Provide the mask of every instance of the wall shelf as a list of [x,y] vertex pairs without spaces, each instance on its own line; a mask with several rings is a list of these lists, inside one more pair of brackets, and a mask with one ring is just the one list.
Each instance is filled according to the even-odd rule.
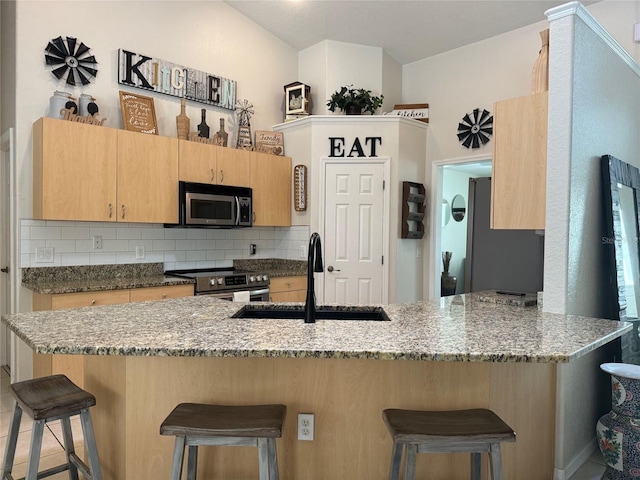
[[402,225],[401,238],[416,239],[422,239],[424,235],[424,227],[425,205],[426,191],[424,185],[419,183],[404,181],[402,184]]

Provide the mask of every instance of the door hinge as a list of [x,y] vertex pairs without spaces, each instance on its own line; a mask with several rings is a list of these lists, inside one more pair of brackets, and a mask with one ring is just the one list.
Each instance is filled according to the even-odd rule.
[[385,190],[386,182],[387,181],[383,180],[382,185],[382,189]]
[[384,265],[384,255],[383,257],[382,255],[381,260],[382,265]]

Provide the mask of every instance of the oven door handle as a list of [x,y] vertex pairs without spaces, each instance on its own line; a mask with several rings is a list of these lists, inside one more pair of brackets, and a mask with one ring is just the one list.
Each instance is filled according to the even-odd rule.
[[240,208],[240,201],[238,196],[235,196],[234,199],[235,199],[236,207],[236,212],[235,225],[238,226],[240,222],[240,213],[241,215]]
[[249,291],[250,295],[261,295],[268,294],[270,290],[268,289],[270,288],[263,288],[265,289],[253,290]]

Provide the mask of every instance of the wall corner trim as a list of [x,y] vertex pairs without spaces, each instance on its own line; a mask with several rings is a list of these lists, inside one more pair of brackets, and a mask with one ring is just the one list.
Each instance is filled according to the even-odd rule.
[[640,77],[640,66],[630,54],[622,47],[618,41],[613,38],[581,3],[577,1],[573,1],[548,10],[545,13],[549,22],[555,21],[568,16],[574,15],[579,18],[611,48],[621,59],[625,63]]

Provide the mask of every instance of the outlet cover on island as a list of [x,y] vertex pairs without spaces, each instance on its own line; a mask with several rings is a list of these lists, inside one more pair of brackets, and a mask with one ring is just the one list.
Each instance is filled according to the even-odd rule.
[[298,440],[313,441],[314,439],[314,414],[310,413],[299,413],[298,416]]

